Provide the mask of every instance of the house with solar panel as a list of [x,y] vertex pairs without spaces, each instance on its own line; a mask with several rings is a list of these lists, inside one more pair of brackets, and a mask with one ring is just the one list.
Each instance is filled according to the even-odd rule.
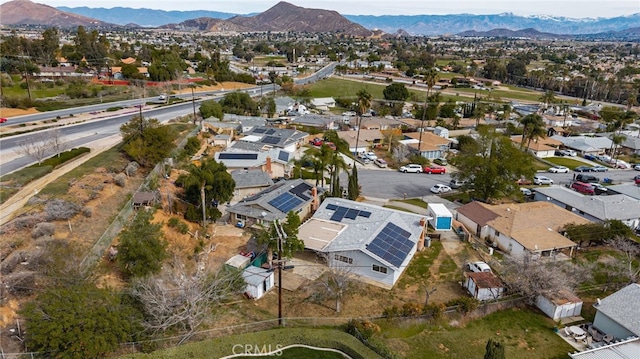
[[293,152],[307,142],[308,133],[302,131],[291,129],[285,129],[273,127],[257,126],[242,134],[246,135],[236,141],[231,147],[248,149],[256,151],[265,151],[275,147],[289,152]]
[[230,222],[234,225],[240,227],[249,227],[255,224],[269,226],[274,220],[284,220],[289,211],[294,211],[303,220],[308,217],[318,208],[319,204],[318,189],[301,178],[293,180],[281,181],[268,188],[263,190],[253,196],[248,197],[233,205],[227,207],[226,211],[230,216]]
[[214,153],[214,159],[219,163],[224,164],[229,172],[240,170],[260,170],[267,173],[272,178],[285,177],[289,175],[293,167],[294,153],[281,149],[271,149],[267,151],[244,151],[233,148],[230,148],[223,151]]
[[329,266],[339,267],[349,266],[351,272],[365,282],[388,289],[392,288],[408,265],[416,251],[423,250],[427,228],[427,217],[365,203],[338,198],[327,198],[310,219],[303,223],[299,228],[298,238],[304,241],[306,249],[314,251],[326,258]]

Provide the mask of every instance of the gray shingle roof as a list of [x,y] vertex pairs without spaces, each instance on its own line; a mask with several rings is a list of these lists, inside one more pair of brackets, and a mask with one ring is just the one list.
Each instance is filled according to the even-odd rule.
[[[231,169],[238,168],[255,168],[264,165],[266,161],[269,156],[272,162],[278,162],[286,165],[294,156],[294,154],[277,148],[267,151],[263,151],[240,148],[237,146],[233,146],[224,151],[214,153],[214,158],[217,162],[225,164],[226,167]],[[256,154],[255,159],[220,159],[221,154],[228,154],[233,153],[240,154],[245,153],[247,154],[252,153]]]
[[554,199],[596,218],[603,221],[612,219],[625,220],[640,218],[640,201],[631,197],[622,194],[602,196],[587,196],[561,186],[552,186],[548,187],[540,187],[535,190],[543,195]]
[[265,269],[254,266],[249,266],[241,273],[244,279],[247,284],[255,286],[259,286],[263,283],[265,279],[269,277],[272,273]]
[[597,310],[601,312],[622,326],[636,335],[640,337],[640,284],[634,283],[601,300],[600,303],[595,306]]
[[[296,130],[262,126],[255,126],[244,134],[248,136],[247,139],[251,139],[251,142],[260,143],[264,146],[265,145],[282,148],[299,141],[308,136],[308,133]],[[252,140],[257,139],[257,142]],[[240,141],[244,141],[241,138]]]
[[274,184],[268,173],[258,169],[251,170],[236,170],[231,172],[231,175],[235,182],[237,189],[270,186]]
[[564,146],[580,151],[590,152],[607,149],[611,148],[612,142],[609,138],[601,137],[597,137],[575,136],[566,137],[557,135],[550,137],[563,143]]

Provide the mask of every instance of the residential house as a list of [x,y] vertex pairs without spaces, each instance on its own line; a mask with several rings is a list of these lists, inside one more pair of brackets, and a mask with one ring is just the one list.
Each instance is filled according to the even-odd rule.
[[[277,128],[262,126],[256,126],[243,133],[245,136],[238,139],[237,143],[230,147],[243,148],[250,150],[267,150],[271,148],[279,148],[289,152],[294,152],[307,142],[308,133],[292,129]],[[244,148],[242,143],[246,146]]]
[[450,148],[451,140],[439,136],[427,131],[421,132],[404,133],[405,139],[400,141],[401,144],[408,146],[409,150],[413,152],[417,152],[422,156],[428,159],[434,159],[444,157]]
[[292,118],[290,122],[292,125],[310,127],[316,128],[322,130],[334,130],[338,129],[343,120],[341,116],[329,116],[314,114],[306,114],[304,115],[296,116]]
[[[338,131],[337,133],[338,137],[344,140],[348,143],[350,153],[360,153],[365,152],[381,144],[384,140],[384,136],[380,130],[375,130],[361,129],[359,135],[357,130],[345,131]],[[356,140],[359,142],[356,145]]]
[[[633,229],[640,227],[640,200],[623,194],[616,194],[597,196],[593,196],[585,195],[561,186],[550,186],[537,188],[534,196],[534,200],[552,203],[592,222],[603,222],[614,219],[619,220]],[[638,193],[637,186],[636,186],[636,196]]]
[[[555,152],[563,143],[553,138],[544,137],[532,141],[529,143],[525,138],[525,146],[527,146],[527,150],[535,156],[539,158],[544,158],[551,157],[555,156]],[[520,147],[522,142],[522,138],[521,134],[516,136],[511,136],[511,141],[518,147]]]
[[311,105],[314,106],[317,110],[324,111],[328,111],[336,106],[336,100],[330,97],[326,97],[328,98],[317,98],[311,99]]
[[465,272],[466,280],[464,286],[473,297],[481,301],[500,299],[505,291],[505,287],[501,280],[492,272]]
[[567,353],[571,359],[627,359],[636,358],[638,353],[640,353],[640,338],[635,337],[630,339],[616,342],[612,344],[596,347],[581,352]]
[[234,196],[231,202],[234,203],[251,196],[274,185],[274,183],[269,174],[259,169],[253,169],[249,170],[235,170],[230,173],[235,183],[235,189]]
[[390,289],[396,283],[416,252],[423,249],[427,226],[427,217],[365,203],[330,197],[326,199],[310,219],[302,224],[299,228],[298,238],[304,241],[306,248],[316,252],[327,258],[329,267],[345,267],[362,280],[381,287]]
[[449,129],[440,126],[436,126],[434,129],[433,133],[438,136],[448,139],[450,134],[449,133]]
[[640,284],[632,283],[625,287],[594,304],[596,312],[593,325],[603,333],[614,336],[617,339],[626,339],[633,336],[640,337]]
[[583,301],[575,295],[566,289],[563,289],[558,292],[550,294],[540,295],[536,298],[536,305],[541,311],[554,320],[571,317],[577,317],[581,315]]
[[229,172],[237,170],[245,170],[256,169],[265,172],[273,178],[285,177],[289,175],[292,169],[293,164],[291,162],[294,158],[294,153],[279,149],[270,149],[267,151],[263,151],[239,148],[234,146],[223,151],[214,153],[214,159],[218,162],[224,164]]
[[260,224],[267,226],[275,220],[284,220],[289,211],[294,211],[303,220],[311,215],[315,209],[319,206],[318,189],[301,179],[295,179],[293,180],[281,181],[268,188],[264,189],[253,196],[243,199],[237,203],[226,208],[226,212],[230,214],[230,220],[233,225],[245,227]]
[[560,233],[565,225],[572,223],[581,224],[592,223],[586,219],[568,211],[562,209],[552,203],[544,202],[513,203],[497,205],[491,205],[475,201],[457,208],[457,220],[473,233],[483,232],[482,238],[490,241],[502,250],[511,255],[522,255],[526,253],[541,257],[553,257],[559,259],[567,259],[573,256],[573,250],[578,246]]
[[223,123],[233,123],[235,128],[237,128],[237,132],[245,134],[255,128],[264,127],[267,123],[267,119],[263,117],[257,116],[246,116],[231,114],[224,114]]
[[134,209],[138,209],[141,207],[146,207],[154,205],[157,201],[157,193],[148,191],[141,191],[135,193],[132,199],[132,205]]
[[[616,148],[621,152],[626,155],[634,155],[632,154],[640,155],[640,135],[638,130],[628,130],[622,131],[619,134],[620,135],[624,136],[624,141]],[[608,138],[611,138],[612,133],[598,133],[597,136]]]
[[633,199],[640,200],[640,191],[639,186],[632,182],[633,183],[626,183],[615,185],[607,186],[608,191],[612,193],[619,194],[623,194]]
[[383,130],[400,129],[404,124],[400,121],[392,118],[380,117],[365,116],[361,116],[357,121],[357,123],[351,123],[351,125],[359,125],[362,129],[379,130]]
[[232,136],[227,134],[218,134],[209,139],[209,143],[214,146],[219,146],[223,148],[226,148],[231,144]]
[[566,137],[558,135],[555,135],[550,138],[560,141],[565,148],[573,149],[581,155],[588,154],[602,154],[608,151],[612,148],[612,142],[609,138],[601,137],[573,136]]

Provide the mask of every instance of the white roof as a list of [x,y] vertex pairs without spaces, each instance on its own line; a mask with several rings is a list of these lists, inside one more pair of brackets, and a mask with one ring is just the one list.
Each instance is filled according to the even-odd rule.
[[438,217],[453,217],[452,213],[450,212],[444,204],[440,203],[428,203],[428,208],[432,213]]
[[632,339],[625,341],[577,353],[569,353],[569,356],[573,359],[634,359],[638,358],[638,353],[640,353],[640,338],[632,338]]

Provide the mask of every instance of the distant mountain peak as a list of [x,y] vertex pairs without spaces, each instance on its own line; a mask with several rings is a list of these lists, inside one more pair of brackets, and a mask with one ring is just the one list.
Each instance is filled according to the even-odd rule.
[[0,5],[0,14],[2,14],[2,25],[14,25],[21,24],[30,25],[39,25],[65,27],[81,26],[102,26],[113,25],[103,21],[68,12],[64,12],[48,5],[35,3],[29,0],[13,0]]

